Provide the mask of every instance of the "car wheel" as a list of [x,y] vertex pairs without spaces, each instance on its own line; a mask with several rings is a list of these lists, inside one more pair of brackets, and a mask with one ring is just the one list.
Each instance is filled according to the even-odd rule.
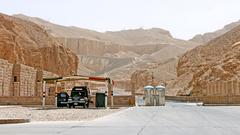
[[60,107],[60,103],[57,103],[57,107]]
[[86,104],[85,105],[84,103],[83,108],[86,108]]

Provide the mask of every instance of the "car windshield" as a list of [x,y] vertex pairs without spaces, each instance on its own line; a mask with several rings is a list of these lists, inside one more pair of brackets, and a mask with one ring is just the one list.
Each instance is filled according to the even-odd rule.
[[79,92],[77,91],[72,91],[71,95],[72,97],[79,96],[80,96]]
[[60,97],[66,97],[68,96],[64,93],[62,93],[61,92]]
[[82,97],[86,96],[86,95],[85,91],[72,91],[71,96],[73,97],[78,96],[82,96]]

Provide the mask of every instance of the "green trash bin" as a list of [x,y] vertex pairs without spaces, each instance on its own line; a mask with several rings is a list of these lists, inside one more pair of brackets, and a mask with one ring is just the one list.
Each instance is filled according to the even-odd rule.
[[105,107],[105,93],[101,93],[99,92],[97,93],[96,94],[96,101],[95,104],[96,102],[96,107]]

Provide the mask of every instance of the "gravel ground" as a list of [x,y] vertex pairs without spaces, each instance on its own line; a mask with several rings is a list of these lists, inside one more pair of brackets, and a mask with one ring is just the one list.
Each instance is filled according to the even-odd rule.
[[70,109],[66,108],[54,109],[43,110],[38,108],[34,108],[15,106],[12,107],[10,106],[6,107],[0,107],[0,119],[13,118],[26,118],[31,120],[32,121],[77,121],[90,120],[95,119],[109,114],[122,110],[127,108],[109,109],[80,109],[82,108]]

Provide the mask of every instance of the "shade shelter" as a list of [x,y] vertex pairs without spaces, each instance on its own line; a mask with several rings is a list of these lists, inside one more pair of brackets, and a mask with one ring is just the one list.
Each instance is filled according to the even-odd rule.
[[47,78],[43,78],[43,93],[42,97],[43,97],[42,103],[43,109],[45,106],[46,84],[49,83],[55,84],[55,104],[57,107],[57,96],[58,90],[57,92],[58,87],[57,83],[60,82],[82,81],[80,80],[85,81],[93,81],[106,83],[108,91],[107,89],[107,98],[111,99],[111,106],[113,106],[113,87],[114,81],[107,77],[99,77],[87,76],[77,75],[73,75],[75,76],[58,77]]

